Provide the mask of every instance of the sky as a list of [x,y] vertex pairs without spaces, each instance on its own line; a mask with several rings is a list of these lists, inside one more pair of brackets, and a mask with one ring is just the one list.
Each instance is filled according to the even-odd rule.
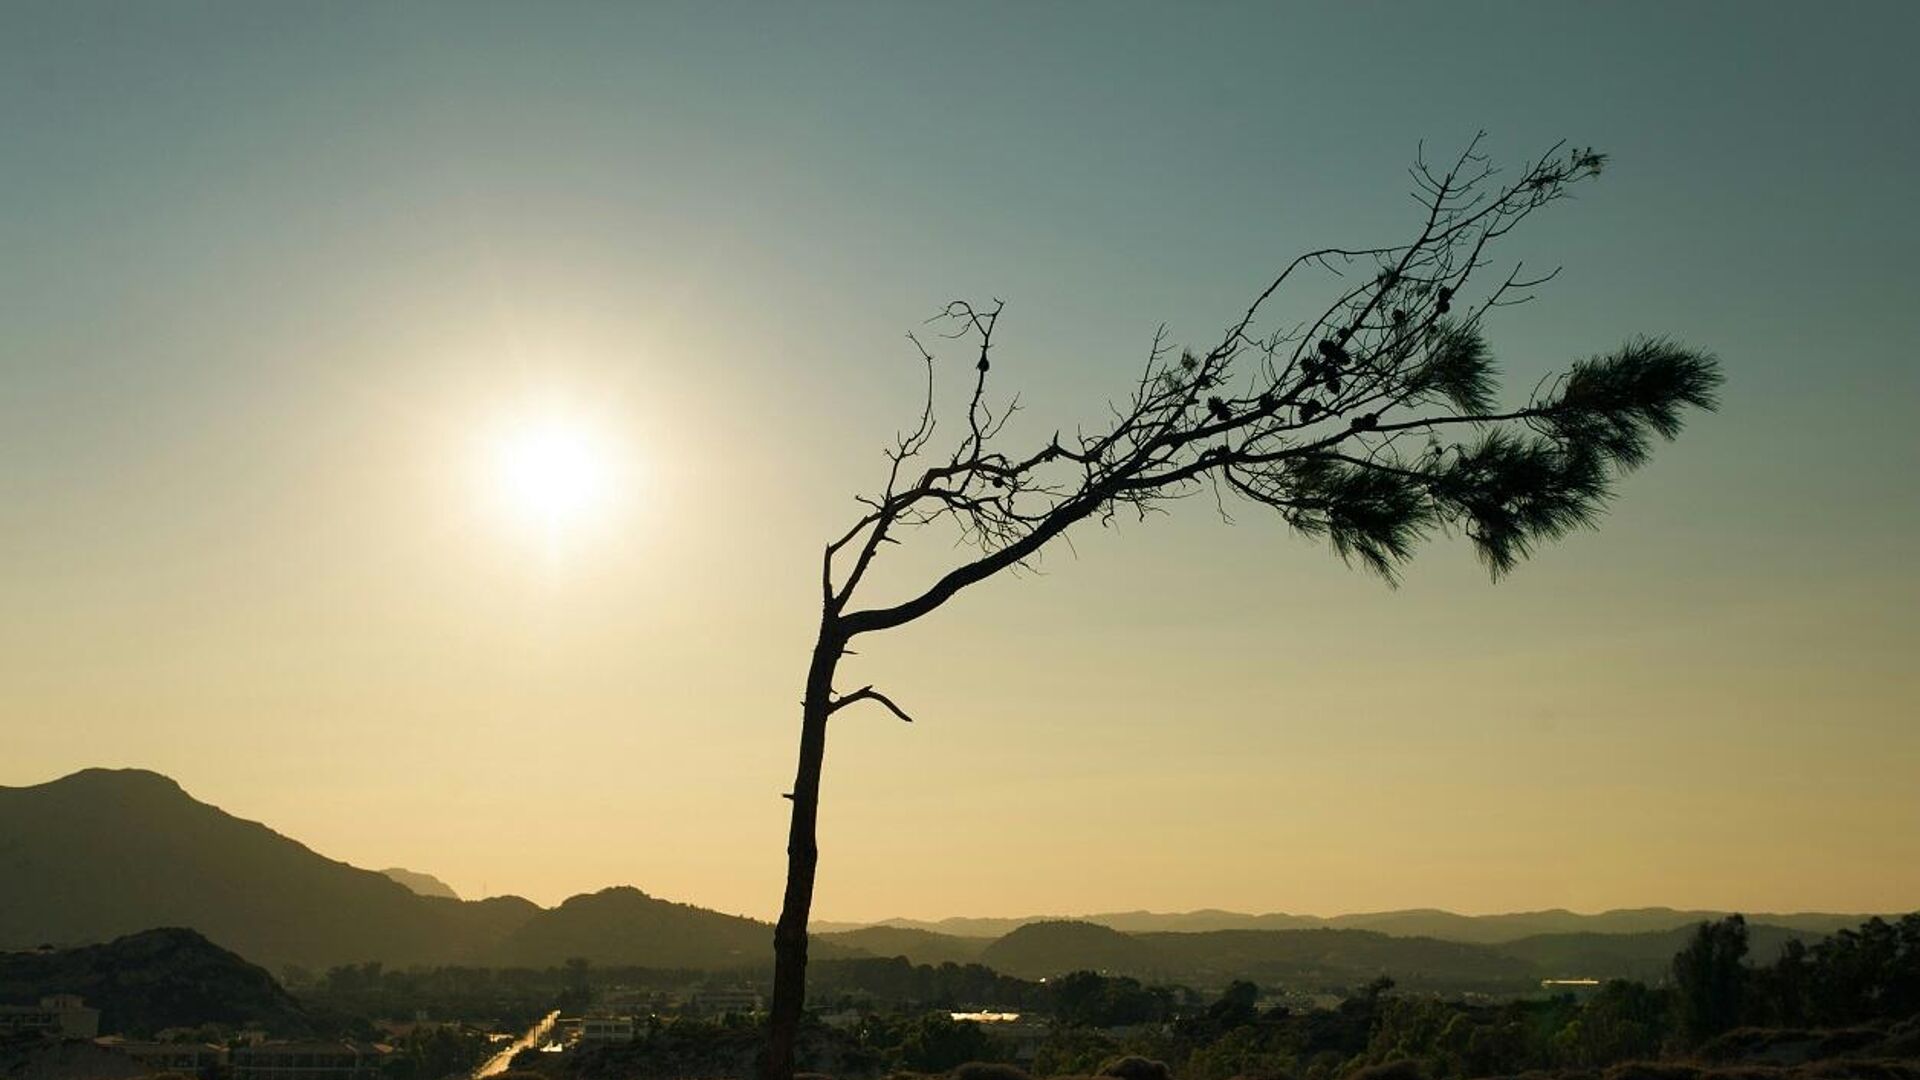
[[[1539,298],[1489,325],[1513,401],[1565,363],[1655,333],[1715,352],[1728,373],[1723,405],[1626,481],[1603,527],[1553,546],[1496,585],[1460,542],[1432,543],[1393,590],[1247,506],[1227,525],[1206,499],[1144,524],[1083,528],[1030,574],[989,581],[922,622],[863,643],[842,681],[884,686],[918,721],[846,712],[830,732],[816,915],[827,920],[1217,908],[1325,914],[1431,905],[1466,912],[1663,905],[1750,911],[1920,908],[1920,571],[1916,571],[1919,236],[1913,4],[462,4],[5,2],[0,27],[0,785],[35,784],[92,765],[158,769],[197,796],[355,865],[430,871],[469,897],[514,892],[548,904],[613,883],[760,918],[777,913],[801,682],[817,614],[817,557],[884,477],[881,449],[917,412],[922,373],[904,335],[954,297],[1005,299],[994,378],[1022,396],[1024,436],[1097,420],[1128,387],[1158,324],[1186,343],[1215,338],[1287,259],[1311,246],[1397,242],[1416,226],[1406,165],[1472,139],[1510,165],[1564,138],[1611,154],[1606,175],[1515,233],[1501,257],[1566,268]],[[593,446],[597,511],[560,530],[502,496],[497,446],[551,416]],[[893,554],[886,586],[902,589],[966,555],[937,534]],[[949,350],[942,388],[958,388],[968,359]],[[1282,306],[1326,299],[1315,281]]]

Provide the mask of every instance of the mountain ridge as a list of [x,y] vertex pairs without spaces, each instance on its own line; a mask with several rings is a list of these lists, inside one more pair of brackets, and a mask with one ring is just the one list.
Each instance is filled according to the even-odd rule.
[[418,895],[457,900],[462,899],[457,892],[434,875],[399,867],[389,867],[378,871],[384,876],[399,883]]
[[332,1030],[338,1019],[315,1013],[288,993],[267,971],[186,928],[156,928],[103,943],[47,952],[0,953],[0,1004],[29,1004],[50,993],[75,993],[100,1011],[101,1033],[151,1037],[162,1029],[216,1023],[232,1027],[254,1026],[284,1037],[308,1036]]
[[[952,917],[936,920],[890,918],[868,923],[845,921],[816,921],[813,925],[819,933],[838,934],[877,929],[926,932],[966,938],[995,940],[1023,926],[1051,922],[1084,922],[1133,933],[1235,930],[1352,929],[1370,930],[1406,937],[1429,937],[1494,945],[1544,933],[1632,934],[1670,930],[1728,916],[1734,911],[1650,906],[1585,913],[1562,908],[1518,912],[1465,915],[1437,908],[1416,908],[1324,916],[1287,913],[1254,914],[1215,909],[1163,913],[1141,910],[1070,915],[1055,914],[1013,917]],[[1746,912],[1748,920],[1819,934],[1857,925],[1875,914],[1895,917],[1898,913]]]
[[[537,966],[556,965],[600,939],[618,940],[620,961],[643,966],[737,966],[756,940],[771,962],[771,925],[651,897],[627,886],[576,897],[551,910],[514,895],[473,901],[422,895],[387,875],[323,856],[294,839],[195,799],[172,779],[151,770],[94,768],[29,787],[0,787],[0,881],[33,881],[34,889],[0,889],[0,949],[94,945],[158,927],[187,927],[257,963],[317,968],[375,960],[391,965],[503,962]],[[609,891],[621,900],[614,922],[584,918]]]
[[[256,963],[320,968],[345,963],[553,966],[577,956],[602,965],[721,969],[770,966],[772,925],[617,886],[575,896],[550,909],[513,896],[471,901],[419,894],[393,877],[323,856],[294,839],[195,799],[169,777],[146,770],[87,769],[40,785],[0,788],[0,881],[34,881],[32,890],[0,888],[0,949],[97,943],[157,927],[187,926]],[[1092,968],[1207,979],[1263,973],[1268,979],[1350,979],[1377,968],[1419,975],[1446,968],[1463,977],[1510,984],[1540,975],[1612,975],[1660,970],[1687,927],[1720,913],[1660,908],[1623,909],[1588,915],[1559,909],[1471,917],[1428,908],[1341,916],[1249,915],[1214,908],[1168,915],[1135,910],[1066,920],[959,918],[918,925],[903,919],[845,929],[816,922],[813,953],[817,958],[905,956],[915,963],[984,963],[1014,973]],[[1751,915],[1758,947],[1857,924],[1864,915]]]

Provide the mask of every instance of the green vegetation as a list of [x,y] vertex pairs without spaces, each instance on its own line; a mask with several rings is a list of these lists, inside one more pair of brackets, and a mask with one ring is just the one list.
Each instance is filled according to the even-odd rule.
[[[1700,924],[1688,933],[1657,985],[1614,979],[1587,993],[1493,999],[1415,993],[1383,976],[1358,985],[1331,1009],[1267,995],[1252,982],[1237,979],[1213,994],[1085,970],[1041,981],[1018,979],[979,965],[910,965],[905,959],[829,961],[812,968],[810,994],[835,1025],[809,1021],[796,1054],[800,1069],[846,1078],[950,1072],[952,1080],[1020,1080],[1021,1076],[1169,1076],[1182,1080],[1449,1080],[1529,1074],[1616,1080],[1791,1080],[1794,1067],[1817,1061],[1805,1077],[1908,1080],[1919,1075],[1920,1003],[1920,913],[1894,922],[1875,919],[1810,946],[1791,939],[1771,963],[1748,963],[1749,926],[1739,916]],[[648,1041],[538,1062],[574,1080],[748,1074],[752,1028],[738,1019],[722,1023],[658,1019]],[[1010,1028],[953,1019],[949,1011],[990,1006],[1026,1013],[1025,1022]]]
[[382,1064],[382,1072],[386,1080],[437,1080],[469,1074],[491,1055],[493,1048],[485,1034],[472,1029],[448,1025],[417,1026],[391,1042],[393,1052]]
[[[1242,978],[1210,991],[1085,970],[1027,980],[977,964],[916,965],[901,957],[824,959],[811,968],[810,994],[823,1012],[804,1027],[797,1057],[803,1069],[852,1080],[896,1073],[953,1073],[952,1080],[1021,1080],[1022,1076],[1169,1075],[1180,1080],[1451,1080],[1548,1072],[1605,1080],[1688,1080],[1703,1069],[1746,1069],[1722,1080],[1790,1080],[1750,1064],[1826,1061],[1824,1077],[1870,1075],[1881,1080],[1910,1080],[1920,1066],[1845,1064],[1856,1059],[1920,1059],[1920,913],[1892,921],[1875,918],[1810,945],[1789,937],[1772,958],[1754,961],[1754,928],[1739,916],[1703,923],[1678,936],[1681,946],[1651,981],[1612,980],[1582,997],[1446,998],[1377,976],[1353,983],[1334,1007],[1317,1007],[1297,992],[1275,995]],[[251,1027],[282,1037],[373,1036],[380,1018],[394,1052],[382,1066],[388,1080],[436,1080],[469,1072],[492,1048],[481,1029],[518,1031],[556,1007],[575,1015],[600,1009],[613,993],[642,1017],[641,1041],[556,1055],[527,1053],[516,1062],[528,1080],[665,1080],[671,1076],[750,1076],[763,1034],[762,1021],[738,1016],[703,1018],[673,1006],[715,978],[708,970],[602,966],[580,959],[541,968],[391,967],[372,962],[289,972],[289,993],[265,971],[185,930],[157,930],[82,949],[0,955],[0,1001],[27,1002],[51,992],[78,992],[103,1010],[103,1032],[222,1042]],[[1020,1011],[1023,1022],[1009,1027],[953,1019],[952,1012],[985,1009]],[[1315,930],[1284,936],[1342,942],[1350,932]]]

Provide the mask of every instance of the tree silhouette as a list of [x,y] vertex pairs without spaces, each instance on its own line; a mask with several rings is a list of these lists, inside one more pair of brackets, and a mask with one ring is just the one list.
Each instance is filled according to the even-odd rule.
[[[1417,160],[1410,172],[1425,214],[1415,238],[1397,246],[1312,251],[1291,261],[1209,348],[1175,349],[1161,328],[1125,400],[1109,403],[1106,423],[1015,452],[1001,446],[1015,403],[990,403],[988,388],[1001,303],[952,302],[936,319],[946,339],[964,342],[974,370],[952,450],[936,453],[935,358],[919,337],[909,335],[927,369],[927,395],[917,423],[889,447],[886,481],[847,530],[825,547],[821,568],[821,619],[805,682],[783,909],[775,934],[776,966],[765,1080],[789,1080],[804,997],[808,921],[817,865],[816,815],[829,718],[865,701],[910,721],[903,706],[872,685],[837,693],[835,671],[854,639],[911,624],[975,583],[1024,564],[1076,525],[1161,510],[1172,500],[1206,491],[1272,508],[1294,531],[1326,539],[1340,556],[1392,581],[1419,541],[1445,529],[1465,533],[1496,579],[1544,542],[1595,523],[1619,474],[1645,462],[1655,439],[1676,436],[1687,408],[1713,408],[1720,375],[1713,357],[1660,338],[1637,338],[1610,354],[1576,362],[1517,406],[1498,405],[1496,372],[1481,326],[1494,309],[1524,301],[1554,273],[1528,278],[1520,268],[1484,282],[1491,244],[1601,170],[1604,158],[1559,144],[1506,180],[1478,150],[1478,139],[1444,168]],[[871,606],[855,600],[881,552],[921,528],[955,527],[969,546],[959,563],[904,597]],[[1269,330],[1260,321],[1277,294],[1319,271],[1333,274],[1332,298],[1308,321]]]
[[1745,988],[1749,973],[1743,962],[1748,950],[1748,929],[1743,916],[1735,914],[1724,919],[1699,923],[1688,945],[1672,959],[1672,974],[1680,1023],[1684,1034],[1695,1043],[1727,1030],[1740,1022]]

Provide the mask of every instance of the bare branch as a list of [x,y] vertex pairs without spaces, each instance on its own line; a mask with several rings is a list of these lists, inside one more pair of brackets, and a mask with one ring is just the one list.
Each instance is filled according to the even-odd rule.
[[914,719],[886,695],[868,684],[853,692],[834,699],[828,706],[827,713],[831,715],[846,707],[862,701],[873,701],[881,705],[902,721],[912,723]]

